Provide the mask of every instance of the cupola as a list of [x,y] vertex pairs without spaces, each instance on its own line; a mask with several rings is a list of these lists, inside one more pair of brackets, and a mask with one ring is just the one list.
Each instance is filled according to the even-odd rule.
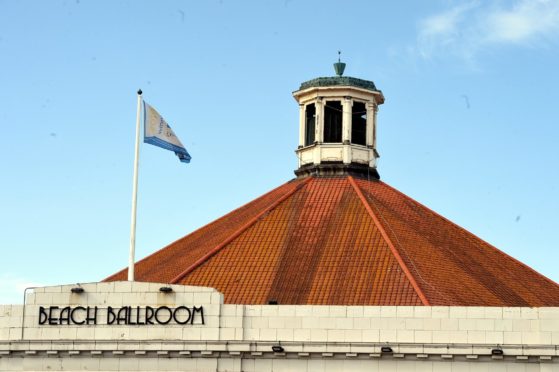
[[378,106],[384,103],[384,96],[372,81],[355,78],[343,75],[345,64],[339,60],[333,65],[337,76],[316,78],[302,83],[299,89],[292,94],[300,106],[299,125],[299,144],[296,152],[298,159],[298,168],[294,173],[299,177],[305,177],[309,175],[331,175],[358,174],[379,178],[376,165],[379,154],[376,148],[376,131]]

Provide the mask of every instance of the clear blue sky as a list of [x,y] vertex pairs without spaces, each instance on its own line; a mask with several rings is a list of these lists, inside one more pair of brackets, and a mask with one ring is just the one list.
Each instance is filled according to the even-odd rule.
[[346,75],[373,80],[387,98],[379,113],[379,171],[383,180],[554,280],[559,282],[559,180],[557,144],[559,140],[559,0],[550,1],[297,1],[102,1],[80,0],[52,1],[0,1],[0,127],[4,140],[0,150],[0,303],[19,301],[26,285],[98,281],[127,265],[136,102],[136,89],[143,88],[145,100],[159,110],[194,157],[190,165],[181,164],[172,153],[146,144],[141,147],[137,250],[139,259],[292,178],[296,163],[298,107],[291,94],[303,80],[332,74],[338,48],[347,64]]

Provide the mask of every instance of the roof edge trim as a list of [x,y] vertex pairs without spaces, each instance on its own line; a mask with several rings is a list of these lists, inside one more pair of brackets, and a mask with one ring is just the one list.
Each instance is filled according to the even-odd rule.
[[253,225],[264,215],[272,210],[312,180],[314,178],[310,177],[296,186],[290,191],[283,195],[273,203],[258,214],[222,242],[199,259],[171,280],[169,284],[176,284],[187,275],[203,264],[220,251],[228,244]]
[[528,269],[537,275],[541,277],[553,285],[559,286],[559,282],[556,282],[550,278],[543,274],[539,272],[530,266],[505,252],[492,244],[449,219],[420,202],[412,198],[395,188],[383,182],[383,184],[392,190],[400,195],[425,209],[434,215],[452,225],[459,230],[470,234],[483,243],[492,248],[502,255],[514,261],[518,264]]
[[421,289],[405,263],[402,258],[397,249],[394,245],[380,222],[377,218],[359,187],[354,180],[352,176],[348,176],[348,180],[372,219],[374,223],[379,230],[382,236],[385,240],[395,258],[400,266],[404,272],[421,301],[425,306],[430,306],[430,303]]

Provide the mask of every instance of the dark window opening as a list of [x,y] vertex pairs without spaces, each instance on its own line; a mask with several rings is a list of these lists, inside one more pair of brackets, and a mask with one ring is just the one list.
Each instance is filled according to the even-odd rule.
[[315,135],[316,115],[316,111],[315,104],[310,104],[306,106],[305,113],[305,146],[312,145],[315,141]]
[[326,103],[324,110],[324,142],[329,143],[338,143],[342,142],[342,105],[340,101],[330,101]]
[[364,103],[360,102],[354,102],[352,109],[352,126],[351,141],[353,144],[366,145],[366,108]]

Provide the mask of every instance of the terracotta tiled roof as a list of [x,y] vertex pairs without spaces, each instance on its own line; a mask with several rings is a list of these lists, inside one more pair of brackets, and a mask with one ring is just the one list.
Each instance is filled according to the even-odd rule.
[[[531,306],[559,306],[559,285],[550,280],[381,181],[341,177],[310,177],[291,181],[184,237],[138,262],[135,268],[136,280],[187,284],[213,287],[225,294],[225,303],[262,304],[274,299],[281,304],[382,305]],[[126,269],[105,280],[126,280]]]

